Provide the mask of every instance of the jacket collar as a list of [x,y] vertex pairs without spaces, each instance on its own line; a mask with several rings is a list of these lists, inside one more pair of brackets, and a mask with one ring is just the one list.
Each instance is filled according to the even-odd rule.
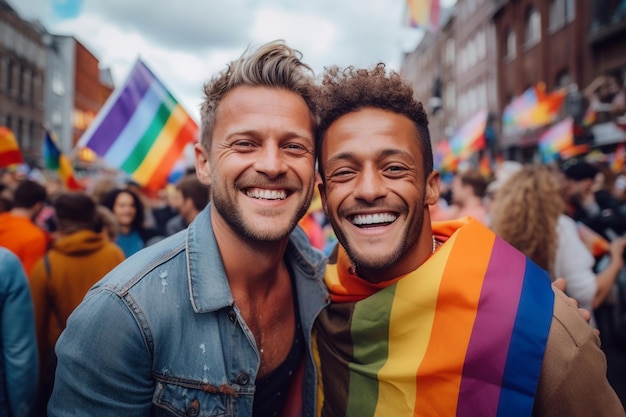
[[[186,244],[188,279],[192,305],[195,312],[202,313],[213,311],[233,305],[234,301],[211,224],[210,203],[197,216],[187,229]],[[292,268],[297,287],[311,285],[306,283],[298,283],[303,280],[316,280],[320,283],[325,263],[325,258],[320,252],[312,248],[306,235],[301,228],[297,227],[291,235],[286,251],[285,258]]]

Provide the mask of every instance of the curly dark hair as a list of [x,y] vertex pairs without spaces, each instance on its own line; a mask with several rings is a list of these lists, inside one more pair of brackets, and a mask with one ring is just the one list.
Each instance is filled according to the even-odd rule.
[[326,69],[321,84],[317,100],[319,120],[316,138],[316,148],[318,152],[318,169],[324,179],[320,148],[326,131],[333,122],[342,116],[368,107],[386,110],[405,116],[413,122],[417,131],[423,158],[425,177],[433,171],[433,155],[428,126],[428,120],[422,104],[415,99],[412,87],[401,78],[400,74],[392,70],[387,71],[385,64],[380,63],[371,69],[358,69],[352,66],[341,69],[335,66]]

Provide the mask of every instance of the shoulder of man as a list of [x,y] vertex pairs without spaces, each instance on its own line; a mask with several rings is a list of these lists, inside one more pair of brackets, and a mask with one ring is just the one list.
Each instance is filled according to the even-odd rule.
[[566,415],[571,417],[598,416],[625,416],[621,402],[606,378],[606,358],[600,347],[600,340],[597,334],[580,315],[576,306],[570,303],[567,296],[558,289],[554,289],[555,297],[553,317],[543,362],[536,398],[533,416],[561,416]]
[[[181,234],[165,239],[145,248],[128,258],[124,260],[107,274],[91,291],[99,287],[104,287],[114,292],[125,291],[150,276],[159,274],[151,274],[151,272],[168,263],[185,251],[185,236]],[[116,252],[120,248],[116,245],[110,248]],[[186,264],[182,261],[181,265]]]

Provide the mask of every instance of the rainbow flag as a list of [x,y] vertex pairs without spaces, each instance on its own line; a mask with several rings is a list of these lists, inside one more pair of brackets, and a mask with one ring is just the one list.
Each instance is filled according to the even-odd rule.
[[434,158],[434,167],[441,172],[452,172],[456,170],[459,162],[452,152],[449,143],[447,139],[442,139],[436,143],[433,150]]
[[594,106],[588,106],[588,107],[583,116],[582,124],[583,126],[588,127],[594,124],[597,120],[597,114],[593,107]]
[[542,134],[538,142],[538,149],[544,162],[549,162],[553,161],[559,157],[563,159],[568,159],[585,153],[590,150],[590,146],[586,144],[575,145],[573,135],[573,119],[569,117],[551,127]]
[[491,160],[488,154],[486,152],[482,157],[479,163],[478,169],[481,175],[486,179],[491,179],[493,176],[493,172],[492,167]]
[[437,31],[439,27],[440,11],[440,0],[407,0],[408,22],[408,26],[415,28],[421,28],[432,31]]
[[23,164],[24,162],[17,140],[11,130],[3,126],[0,126],[0,168],[4,168],[16,164]]
[[45,134],[43,154],[46,168],[56,172],[67,189],[72,190],[79,190],[84,188],[76,179],[73,168],[70,161],[61,151],[57,143],[56,138],[48,132]]
[[466,219],[433,223],[433,233],[445,243],[415,271],[387,282],[374,284],[351,274],[351,264],[343,248],[330,258],[325,278],[333,302],[321,313],[316,322],[312,350],[320,376],[318,384],[318,416],[329,416],[435,416],[444,417],[475,416],[528,417],[532,415],[534,400],[552,319],[554,296],[548,274],[522,254],[477,221]]
[[610,167],[612,172],[616,173],[620,173],[622,170],[626,161],[626,148],[624,142],[620,142],[617,146],[614,152],[611,156],[610,161]]
[[450,147],[454,156],[462,160],[467,158],[474,152],[485,148],[485,131],[487,119],[487,110],[481,110],[461,126],[450,139]]
[[195,122],[159,80],[141,60],[137,60],[127,80],[122,87],[115,90],[79,141],[77,147],[88,147],[101,157],[110,165],[131,175],[134,180],[148,189],[157,190],[166,184],[168,176],[181,156],[186,145],[196,140],[198,128]]
[[564,99],[566,95],[566,89],[561,89],[549,94],[545,93],[545,83],[539,83],[531,87],[505,107],[503,114],[503,128],[506,130],[523,130],[541,127],[551,123],[557,118]]

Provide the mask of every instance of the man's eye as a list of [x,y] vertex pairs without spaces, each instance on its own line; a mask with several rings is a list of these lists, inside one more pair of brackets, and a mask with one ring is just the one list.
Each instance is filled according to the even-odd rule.
[[254,143],[250,141],[241,140],[233,143],[233,147],[240,148],[250,148],[254,146]]
[[285,149],[292,153],[299,154],[303,154],[307,152],[307,148],[304,146],[300,144],[296,143],[290,143],[284,146]]
[[353,172],[353,171],[345,169],[343,170],[338,170],[332,173],[331,176],[332,177],[339,178],[348,176],[354,173]]

